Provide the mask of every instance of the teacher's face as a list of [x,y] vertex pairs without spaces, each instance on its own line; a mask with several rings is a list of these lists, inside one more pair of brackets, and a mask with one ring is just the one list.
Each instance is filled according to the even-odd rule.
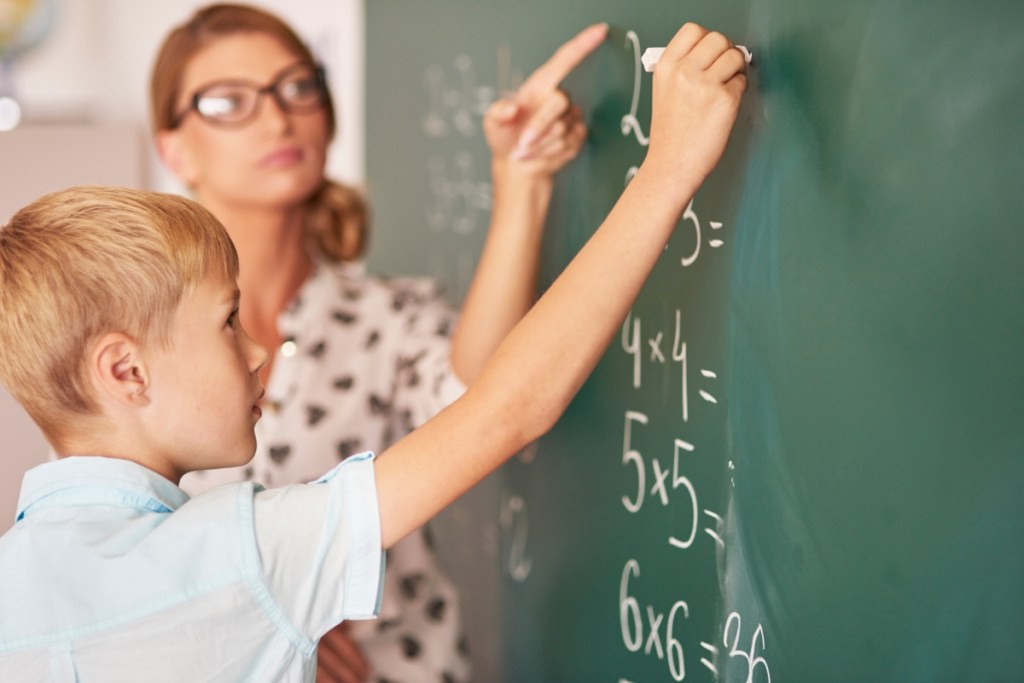
[[[304,201],[322,182],[329,136],[326,108],[314,106],[286,110],[278,97],[264,91],[258,97],[254,114],[242,122],[217,122],[193,110],[186,113],[175,130],[160,133],[158,140],[162,155],[173,171],[196,192],[198,201],[214,206],[228,206],[238,209],[288,209]],[[196,92],[211,92],[211,86],[222,84],[231,89],[241,84],[252,92],[278,83],[292,72],[299,60],[272,36],[259,33],[241,33],[225,37],[204,48],[191,59],[184,73],[178,111],[186,112]],[[227,107],[229,97],[219,102]]]

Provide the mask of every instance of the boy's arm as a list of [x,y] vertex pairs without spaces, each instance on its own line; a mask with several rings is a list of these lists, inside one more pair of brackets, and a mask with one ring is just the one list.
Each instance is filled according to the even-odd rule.
[[388,547],[429,519],[520,449],[553,426],[602,355],[629,310],[691,197],[722,156],[746,83],[744,57],[725,37],[689,23],[676,34],[655,68],[651,144],[646,159],[598,231],[495,352],[478,380],[460,400],[386,451],[375,463],[384,547]]

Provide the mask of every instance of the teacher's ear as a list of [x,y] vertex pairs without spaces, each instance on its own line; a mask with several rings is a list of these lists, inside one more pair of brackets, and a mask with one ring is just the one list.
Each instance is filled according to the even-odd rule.
[[196,177],[195,168],[180,133],[174,130],[166,130],[155,133],[155,144],[160,157],[165,165],[183,182],[191,188],[195,183]]

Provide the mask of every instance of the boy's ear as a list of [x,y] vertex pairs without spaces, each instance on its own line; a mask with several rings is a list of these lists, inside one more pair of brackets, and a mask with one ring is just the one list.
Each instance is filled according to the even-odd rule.
[[175,130],[164,130],[156,133],[155,138],[156,147],[163,162],[180,180],[190,187],[194,186],[196,178],[195,168],[184,142],[179,132]]
[[101,394],[101,403],[105,397],[123,405],[140,407],[148,404],[150,399],[148,393],[150,379],[148,371],[141,353],[141,347],[135,339],[123,333],[108,333],[97,342],[90,357],[90,373]]

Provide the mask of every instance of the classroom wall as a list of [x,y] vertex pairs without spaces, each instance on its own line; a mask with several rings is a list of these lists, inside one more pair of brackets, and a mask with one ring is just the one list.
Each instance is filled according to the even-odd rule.
[[[11,215],[31,199],[58,187],[90,183],[136,186],[143,185],[146,141],[136,126],[112,123],[26,125],[0,135],[0,218]],[[0,514],[0,534],[13,523],[23,472],[44,460],[49,450],[44,438],[28,416],[2,386],[0,386]],[[74,154],[67,154],[68,149],[76,150]]]

